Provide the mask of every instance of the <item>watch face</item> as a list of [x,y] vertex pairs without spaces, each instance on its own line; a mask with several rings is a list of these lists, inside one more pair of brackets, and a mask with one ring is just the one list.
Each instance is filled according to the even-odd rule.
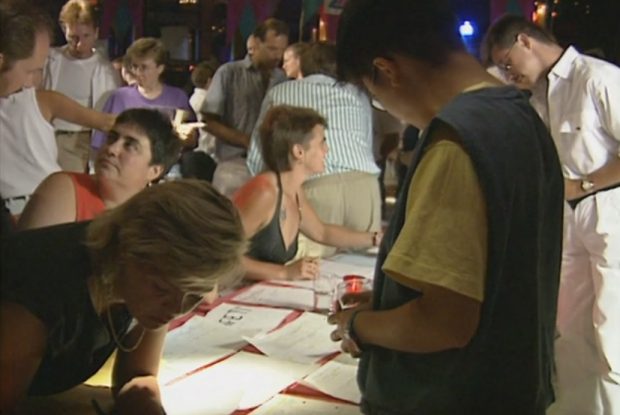
[[581,183],[581,187],[583,191],[588,191],[594,188],[594,183],[590,181],[586,180],[583,180]]

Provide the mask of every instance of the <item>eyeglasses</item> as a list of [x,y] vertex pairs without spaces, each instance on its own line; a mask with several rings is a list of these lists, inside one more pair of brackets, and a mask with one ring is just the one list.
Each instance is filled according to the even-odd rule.
[[202,302],[204,298],[203,294],[199,293],[191,292],[184,292],[181,302],[180,311],[181,315],[189,312],[196,308]]
[[[383,106],[375,97],[371,95],[371,103],[372,107],[380,111],[386,111],[386,110]],[[376,84],[378,77],[378,70],[377,66],[373,64],[372,66],[371,75],[371,81],[373,85]]]
[[497,67],[502,71],[505,76],[508,76],[513,66],[510,60],[510,55],[515,46],[517,42],[518,38],[515,37],[515,39],[511,46],[504,55],[504,56],[501,61],[497,64]]

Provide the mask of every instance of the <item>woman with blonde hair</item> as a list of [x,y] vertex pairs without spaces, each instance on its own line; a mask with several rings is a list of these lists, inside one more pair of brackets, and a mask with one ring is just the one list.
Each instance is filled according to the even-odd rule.
[[317,258],[305,257],[291,263],[297,252],[297,237],[300,231],[313,240],[328,245],[344,248],[364,248],[378,245],[382,234],[378,232],[357,232],[342,226],[323,223],[305,197],[302,185],[309,176],[323,172],[325,168],[325,159],[328,149],[325,136],[326,120],[313,109],[282,105],[270,108],[260,128],[260,133],[263,157],[269,170],[256,176],[236,192],[234,201],[240,212],[246,234],[251,240],[251,245],[245,258],[246,278],[256,280],[275,279],[286,280],[315,278],[320,270]]
[[114,350],[118,349],[112,380],[117,412],[131,414],[163,414],[156,377],[168,322],[196,307],[217,284],[228,285],[236,280],[245,245],[241,221],[231,202],[203,181],[182,180],[150,187],[118,207],[89,222],[67,224],[16,233],[2,242],[0,344],[0,413],[10,413],[19,401],[27,395],[42,395],[60,392],[81,383],[98,370]]

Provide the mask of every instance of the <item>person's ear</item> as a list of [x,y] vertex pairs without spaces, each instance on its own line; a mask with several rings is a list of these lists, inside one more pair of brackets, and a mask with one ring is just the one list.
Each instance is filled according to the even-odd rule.
[[164,166],[160,164],[154,164],[150,166],[149,167],[147,174],[147,179],[149,183],[153,182],[153,181],[158,179],[164,172]]
[[302,145],[298,144],[294,144],[291,150],[292,157],[296,160],[300,160],[303,157],[304,153],[304,149]]
[[157,66],[158,75],[161,76],[165,69],[165,65],[161,64]]
[[379,84],[381,79],[385,80],[392,86],[398,85],[399,81],[399,69],[397,64],[394,60],[383,57],[377,57],[372,62],[375,67],[376,74],[374,82]]
[[526,34],[524,33],[519,33],[516,38],[516,42],[517,42],[522,46],[528,50],[532,48],[532,38]]

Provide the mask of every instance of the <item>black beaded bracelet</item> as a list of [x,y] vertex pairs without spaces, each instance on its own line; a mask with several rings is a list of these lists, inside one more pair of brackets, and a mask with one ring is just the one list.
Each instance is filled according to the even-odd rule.
[[357,310],[353,312],[347,324],[345,332],[346,337],[347,337],[356,344],[356,345],[362,352],[364,349],[362,343],[357,335],[354,328],[354,324],[355,320],[360,312],[364,311],[366,310]]

